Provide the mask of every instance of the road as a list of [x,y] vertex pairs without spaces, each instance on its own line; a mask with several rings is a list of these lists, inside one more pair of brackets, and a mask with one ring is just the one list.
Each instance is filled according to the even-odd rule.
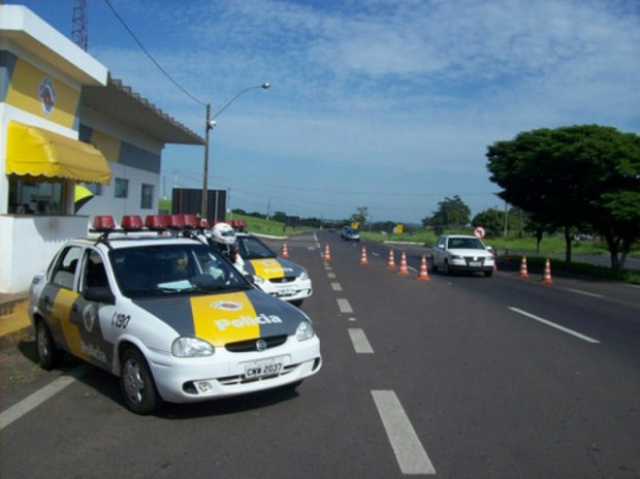
[[[407,249],[410,274],[401,275],[386,269],[388,246],[367,244],[367,265],[361,265],[361,244],[342,242],[337,234],[325,233],[294,236],[288,243],[290,258],[308,268],[314,284],[314,295],[301,306],[312,319],[322,342],[323,370],[290,394],[278,391],[196,405],[168,406],[159,416],[138,417],[125,410],[114,377],[71,361],[61,370],[42,374],[4,393],[0,421],[0,478],[109,478],[220,477],[243,478],[398,478],[413,476],[444,478],[640,478],[640,290],[629,286],[555,278],[553,285],[541,285],[538,277],[521,280],[512,272],[499,271],[491,278],[429,274],[430,281],[415,281],[423,248]],[[330,245],[331,261],[322,260],[325,245]],[[46,397],[38,406],[23,402]]]

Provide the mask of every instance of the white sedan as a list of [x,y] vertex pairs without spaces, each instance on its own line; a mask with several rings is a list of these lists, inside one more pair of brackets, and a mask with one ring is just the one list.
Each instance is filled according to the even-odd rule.
[[119,376],[125,405],[137,414],[151,414],[165,401],[177,403],[194,402],[279,387],[293,388],[321,369],[320,344],[309,319],[304,312],[253,287],[222,255],[187,232],[179,233],[175,228],[172,235],[142,235],[138,226],[126,235],[114,234],[107,229],[100,239],[80,239],[71,241],[62,247],[46,271],[36,276],[31,285],[29,314],[35,329],[38,355],[44,369],[54,368],[62,350]]
[[440,268],[446,274],[451,274],[455,272],[481,272],[488,277],[492,276],[494,268],[494,256],[479,239],[473,236],[463,235],[446,235],[439,238],[433,250],[433,270],[437,272]]

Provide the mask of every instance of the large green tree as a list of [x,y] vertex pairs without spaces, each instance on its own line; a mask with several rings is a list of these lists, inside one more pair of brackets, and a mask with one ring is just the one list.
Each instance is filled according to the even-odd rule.
[[451,198],[447,197],[438,204],[438,210],[433,213],[433,215],[422,220],[424,226],[431,226],[437,228],[452,228],[466,226],[470,221],[471,210],[461,199],[458,195]]
[[571,233],[573,229],[588,226],[599,233],[606,239],[611,256],[612,268],[622,267],[633,242],[640,238],[640,136],[629,133],[622,133],[613,128],[594,125],[583,125],[550,129],[541,129],[520,133],[512,141],[501,141],[489,146],[487,154],[490,179],[503,188],[500,197],[529,213],[533,221],[554,228],[562,228],[565,234],[567,262],[571,260]]

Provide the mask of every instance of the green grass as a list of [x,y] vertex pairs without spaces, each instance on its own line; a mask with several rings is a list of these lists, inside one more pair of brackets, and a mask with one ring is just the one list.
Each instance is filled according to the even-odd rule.
[[247,225],[246,231],[251,233],[268,235],[271,236],[285,236],[304,231],[312,231],[314,228],[298,227],[294,228],[290,227],[285,228],[283,223],[271,220],[268,220],[251,216],[234,213],[226,215],[226,220],[242,220],[246,221]]

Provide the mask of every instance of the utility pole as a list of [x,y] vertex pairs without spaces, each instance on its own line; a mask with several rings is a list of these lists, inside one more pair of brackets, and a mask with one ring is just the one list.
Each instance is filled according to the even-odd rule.
[[73,42],[85,51],[87,51],[88,43],[88,34],[86,10],[86,0],[73,0],[72,11],[71,34],[71,38]]

